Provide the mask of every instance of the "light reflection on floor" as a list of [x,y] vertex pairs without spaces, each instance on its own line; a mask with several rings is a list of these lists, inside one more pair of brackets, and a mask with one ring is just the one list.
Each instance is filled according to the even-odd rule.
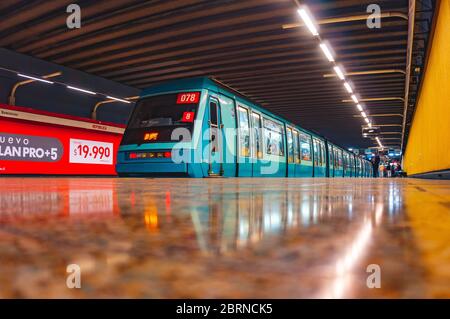
[[[450,220],[448,213],[450,198],[450,182],[400,179],[189,179],[44,178],[2,178],[0,185],[0,264],[0,297],[87,297],[216,298],[329,298],[450,297],[450,261],[447,249]],[[65,267],[71,263],[80,264],[82,272],[82,289],[67,289]],[[381,272],[381,288],[369,289],[366,283],[368,265],[379,265]],[[438,221],[429,220],[433,215],[423,213],[423,207],[437,215]]]

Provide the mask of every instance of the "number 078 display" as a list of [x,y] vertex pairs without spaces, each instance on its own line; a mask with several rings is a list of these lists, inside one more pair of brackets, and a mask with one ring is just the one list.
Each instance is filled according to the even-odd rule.
[[111,165],[113,162],[113,144],[98,141],[75,139],[70,139],[70,163],[95,164],[100,164]]

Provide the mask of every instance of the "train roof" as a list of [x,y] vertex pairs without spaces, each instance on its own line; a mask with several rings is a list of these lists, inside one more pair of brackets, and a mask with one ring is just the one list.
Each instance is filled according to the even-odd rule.
[[223,94],[251,105],[251,106],[268,115],[308,133],[324,140],[329,140],[315,132],[304,128],[287,120],[287,119],[268,110],[238,91],[224,84],[216,79],[207,77],[195,77],[193,78],[180,79],[161,83],[145,89],[141,93],[141,97],[151,96],[163,92],[167,92],[183,90],[195,90],[201,88],[206,89]]
[[274,118],[298,129],[330,143],[340,148],[344,151],[354,155],[354,153],[350,152],[316,132],[304,128],[287,120],[287,119],[268,110],[266,108],[255,102],[237,90],[224,84],[218,80],[210,77],[202,76],[204,77],[198,77],[179,79],[161,83],[142,90],[141,97],[151,96],[163,92],[173,92],[183,90],[197,90],[201,88],[209,90],[226,95],[237,100],[240,100],[266,114]]

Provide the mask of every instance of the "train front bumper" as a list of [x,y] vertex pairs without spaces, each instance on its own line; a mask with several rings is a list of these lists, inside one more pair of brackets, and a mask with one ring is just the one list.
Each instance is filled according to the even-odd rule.
[[116,170],[119,176],[186,176],[188,175],[188,162],[176,161],[172,158],[171,150],[166,148],[150,149],[137,149],[135,148],[130,150],[119,150],[117,158]]
[[118,163],[116,166],[116,170],[119,176],[135,176],[148,175],[163,176],[180,175],[180,176],[188,174],[187,167],[187,163],[179,163],[181,164],[166,162],[168,163],[160,162],[156,163],[144,162],[138,163]]

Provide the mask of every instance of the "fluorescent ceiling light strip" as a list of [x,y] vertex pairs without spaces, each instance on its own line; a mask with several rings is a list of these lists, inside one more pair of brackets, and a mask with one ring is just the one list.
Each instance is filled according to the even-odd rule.
[[17,73],[18,76],[30,79],[37,81],[38,81],[50,84],[54,84],[54,82],[38,78],[26,75],[19,73]]
[[117,98],[111,96],[107,96],[108,99],[110,99],[126,103],[130,103],[132,102],[123,99]]
[[91,91],[75,87],[67,85],[67,88],[78,91],[89,94],[94,95],[96,95],[96,93]]
[[312,19],[306,11],[305,9],[300,9],[297,11],[304,23],[312,34],[314,36],[318,36],[319,34],[316,28]]
[[353,93],[353,91],[349,83],[345,82],[344,85],[344,86],[346,89],[348,93]]
[[333,68],[338,77],[342,80],[346,79],[345,78],[345,77],[342,71],[339,66],[336,66]]
[[[312,17],[310,16],[305,8],[300,8],[297,12],[313,36],[318,36],[319,34]],[[361,113],[370,127],[372,126],[367,116],[359,102],[355,94],[353,94],[353,90],[349,83],[345,82],[344,86],[348,93],[352,94],[351,96],[352,99],[357,105],[358,110],[362,112]],[[324,43],[320,43],[320,47],[322,51],[330,63],[331,62],[335,62],[334,56],[331,52],[330,48]],[[345,76],[339,66],[334,66],[333,68],[340,80],[345,80]],[[381,148],[382,146],[379,141],[377,137],[377,139]]]
[[333,56],[329,48],[328,48],[327,44],[321,42],[320,47],[328,60],[329,62],[333,62],[335,61]]

